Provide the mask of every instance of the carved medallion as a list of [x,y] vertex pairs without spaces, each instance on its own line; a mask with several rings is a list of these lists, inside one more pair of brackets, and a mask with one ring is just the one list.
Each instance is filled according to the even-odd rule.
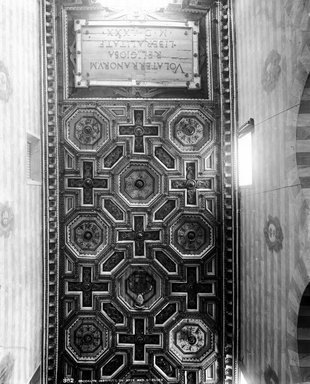
[[81,353],[90,353],[95,351],[99,347],[102,342],[102,334],[99,328],[96,326],[92,324],[83,324],[76,330],[75,335],[75,343],[76,347],[80,350]]
[[194,325],[185,325],[176,335],[176,345],[180,348],[183,353],[195,353],[202,349],[206,341],[205,338],[205,334],[202,329],[198,326]]
[[98,120],[92,117],[82,117],[75,125],[74,130],[75,136],[80,142],[81,143],[86,145],[88,144],[92,145],[96,143],[99,139],[101,135],[101,126]]
[[204,146],[212,140],[212,129],[213,123],[212,119],[200,110],[180,110],[169,120],[169,138],[171,141],[179,150],[187,152],[193,152],[201,150]]
[[169,349],[172,355],[178,359],[182,363],[200,363],[209,357],[214,351],[214,335],[206,324],[201,319],[188,318],[180,321],[169,331]]
[[206,232],[204,228],[197,222],[186,222],[178,228],[177,239],[178,244],[182,247],[187,251],[197,251],[206,241]]
[[95,362],[107,351],[110,346],[110,333],[108,329],[98,317],[92,316],[79,316],[78,319],[73,322],[66,331],[66,349],[77,362]]
[[184,117],[176,124],[175,129],[175,134],[176,136],[183,145],[194,145],[196,144],[202,139],[203,135],[203,126],[201,122],[195,118],[191,117]]
[[83,117],[77,121],[74,125],[74,130],[73,128],[74,136],[78,141],[81,144],[85,146],[87,145],[89,146],[93,146],[101,137],[102,126],[101,125],[97,119],[92,117]]
[[153,295],[156,290],[156,283],[151,275],[142,270],[139,270],[134,272],[127,278],[126,282],[126,286],[127,292],[135,301],[137,307],[142,307],[146,301],[150,299]]
[[140,163],[132,163],[128,166],[124,170],[119,177],[119,186],[120,192],[125,199],[128,204],[131,205],[146,206],[150,204],[158,194],[160,190],[161,186],[161,177],[155,169],[148,163]]
[[162,295],[163,283],[158,275],[152,267],[146,266],[131,266],[117,279],[118,295],[121,301],[125,304],[127,308],[138,311],[151,309],[161,298]]
[[212,248],[214,244],[214,236],[212,227],[206,220],[205,218],[199,215],[184,215],[179,217],[179,218],[170,228],[171,246],[183,257],[198,256],[202,256]]
[[87,251],[87,250],[91,251],[95,251],[98,247],[102,240],[103,235],[102,230],[95,222],[91,221],[84,221],[75,227],[74,232],[74,240],[82,250]]
[[78,257],[89,256],[96,256],[104,249],[107,244],[108,232],[108,227],[106,223],[97,215],[91,214],[79,215],[72,221],[68,224],[66,233],[67,237],[67,243],[68,245]]
[[96,109],[81,109],[83,108],[77,110],[64,120],[65,130],[65,138],[73,147],[79,150],[94,151],[99,149],[109,138],[109,123],[106,117]]

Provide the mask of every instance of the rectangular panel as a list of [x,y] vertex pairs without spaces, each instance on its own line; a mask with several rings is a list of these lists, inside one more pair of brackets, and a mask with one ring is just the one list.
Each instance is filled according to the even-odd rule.
[[198,39],[199,27],[193,22],[168,22],[156,21],[152,22],[138,21],[88,21],[78,18],[75,22],[76,44],[76,60],[77,70],[75,76],[75,87],[102,86],[138,86],[147,87],[151,86],[160,87],[182,87],[190,89],[199,89],[201,81],[198,72]]
[[[150,15],[147,19],[128,21],[128,15],[117,16],[103,8],[87,6],[65,8],[51,0],[53,7],[46,7],[46,26],[47,92],[46,107],[48,127],[46,150],[48,179],[46,200],[49,220],[47,235],[48,245],[46,263],[49,272],[45,349],[48,356],[43,372],[49,383],[87,380],[116,382],[131,381],[178,383],[215,382],[230,378],[232,370],[232,311],[233,281],[232,272],[233,229],[231,170],[231,145],[229,92],[227,86],[231,76],[225,61],[220,88],[225,94],[225,106],[202,99],[212,97],[210,76],[217,73],[216,55],[212,66],[211,44],[218,52],[218,43],[211,43],[211,25],[218,32],[218,9],[206,16],[189,14],[195,22],[163,22]],[[173,79],[166,79],[165,87],[171,82],[173,88],[166,89],[154,81],[148,89],[145,83],[123,85],[121,78],[110,84],[111,76],[96,87],[88,81],[92,74],[83,67],[84,43],[92,40],[94,30],[114,34],[117,48],[124,36],[117,28],[133,28],[141,45],[150,45],[151,34],[166,29],[177,36],[175,41],[180,44],[182,31],[193,43],[191,55],[197,55],[198,24],[200,28],[199,43],[201,89],[187,90],[182,84],[174,85]],[[200,82],[197,63],[194,59],[188,71],[187,83],[196,86],[195,73]],[[50,36],[56,36],[58,43],[59,51],[50,41]],[[226,41],[230,29],[225,26],[225,33],[219,41]],[[75,87],[76,75],[86,84]],[[179,55],[178,61],[190,65],[185,56]],[[225,42],[221,54],[227,59],[227,46]],[[147,38],[139,39],[139,32],[144,31]],[[51,18],[54,9],[58,10],[56,19]],[[61,32],[58,37],[52,26]],[[132,56],[132,48],[129,43],[128,51]],[[164,50],[164,43],[156,42]],[[64,70],[56,73],[56,67]]]
[[[59,305],[59,381],[91,380],[117,382],[140,380],[144,382],[197,383],[205,374],[205,369],[218,363],[218,326],[221,316],[218,272],[221,266],[217,242],[219,206],[216,202],[213,211],[206,208],[208,199],[217,200],[220,186],[217,181],[219,173],[218,137],[215,119],[209,106],[190,102],[182,106],[174,101],[126,101],[82,102],[62,105],[63,113],[60,126],[60,168],[64,175],[60,214],[63,220],[60,226],[61,239],[59,268],[62,277]],[[204,159],[210,157],[213,168],[206,168]],[[209,382],[214,384],[217,379],[215,374]],[[126,118],[118,113],[126,110]]]

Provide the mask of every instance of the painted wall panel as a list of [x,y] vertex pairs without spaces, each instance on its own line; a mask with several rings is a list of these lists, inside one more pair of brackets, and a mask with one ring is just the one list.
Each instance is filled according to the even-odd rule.
[[1,123],[0,134],[0,214],[1,218],[0,235],[0,370],[4,369],[6,373],[3,379],[5,383],[24,384],[30,380],[41,361],[42,303],[42,257],[41,182],[32,183],[26,176],[27,152],[27,133],[38,139],[41,131],[40,102],[40,80],[39,1],[2,0],[0,4],[0,119]]
[[[253,186],[241,189],[241,357],[249,383],[265,383],[272,379],[276,382],[285,383],[296,383],[298,361],[296,344],[297,316],[302,292],[309,278],[304,262],[308,265],[307,247],[309,224],[305,218],[308,205],[305,201],[306,196],[300,184],[296,160],[296,151],[302,147],[309,152],[310,147],[306,143],[307,132],[299,134],[301,140],[296,146],[296,133],[298,112],[302,94],[310,68],[309,33],[309,2],[292,0],[258,1],[240,0],[235,2],[236,38],[238,89],[238,101],[239,127],[252,117],[255,121],[253,140]],[[283,239],[280,247],[274,248],[266,239],[272,225],[279,225],[282,231]],[[305,274],[296,269],[301,262],[304,267]],[[309,112],[305,105],[304,113]]]

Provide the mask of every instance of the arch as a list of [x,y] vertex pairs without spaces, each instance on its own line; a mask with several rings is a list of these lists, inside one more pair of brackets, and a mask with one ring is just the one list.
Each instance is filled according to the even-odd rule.
[[305,197],[310,199],[310,74],[309,74],[305,85],[301,99],[300,104],[297,122],[296,137],[296,158],[299,180]]
[[301,384],[304,382],[301,378],[298,350],[298,340],[297,336],[298,326],[298,318],[301,300],[306,289],[310,281],[310,267],[309,263],[305,263],[305,259],[299,258],[296,264],[295,269],[292,275],[290,284],[288,288],[287,297],[287,341],[287,357],[290,367],[289,374],[290,378],[287,377],[287,381],[296,384]]
[[299,370],[302,382],[310,382],[310,282],[304,291],[301,299],[299,311],[298,315],[297,330],[297,343],[299,362]]

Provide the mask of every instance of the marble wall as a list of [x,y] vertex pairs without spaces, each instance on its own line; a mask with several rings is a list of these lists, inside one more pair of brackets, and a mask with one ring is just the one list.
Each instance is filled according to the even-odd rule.
[[[238,126],[252,118],[256,121],[253,137],[253,182],[251,186],[241,188],[241,337],[240,360],[248,383],[300,383],[305,382],[300,373],[297,349],[297,317],[302,294],[310,280],[309,233],[310,228],[308,195],[301,185],[296,159],[297,146],[296,139],[297,123],[302,95],[310,69],[310,2],[301,0],[262,0],[258,1],[236,0],[234,4],[235,10],[237,79],[238,83]],[[310,152],[310,145],[305,148]]]
[[39,2],[35,0],[0,0],[0,7],[0,181],[0,317],[0,383],[28,384],[41,363],[42,306],[42,198],[42,186],[40,180],[33,181],[28,177],[27,138],[32,138],[36,143],[40,142],[41,129],[40,92],[40,41]]

